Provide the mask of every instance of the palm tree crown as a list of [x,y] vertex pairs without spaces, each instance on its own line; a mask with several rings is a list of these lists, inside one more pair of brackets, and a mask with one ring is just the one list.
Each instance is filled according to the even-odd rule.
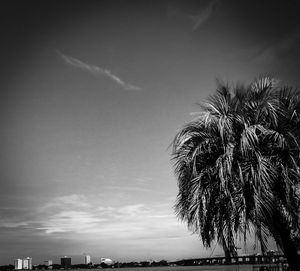
[[300,93],[289,87],[279,87],[277,81],[268,77],[261,77],[248,86],[237,85],[232,91],[227,85],[219,84],[216,93],[201,105],[201,111],[196,119],[184,126],[174,139],[172,157],[175,162],[175,173],[177,177],[179,190],[175,206],[175,210],[179,218],[186,222],[190,229],[199,234],[205,246],[210,246],[213,240],[217,240],[223,247],[227,256],[237,254],[234,242],[236,233],[242,233],[246,237],[252,227],[261,244],[263,253],[266,248],[267,238],[271,234],[286,255],[292,267],[296,264],[295,255],[289,256],[287,251],[294,250],[295,245],[293,241],[299,234],[298,230],[299,198],[297,191],[300,179]]

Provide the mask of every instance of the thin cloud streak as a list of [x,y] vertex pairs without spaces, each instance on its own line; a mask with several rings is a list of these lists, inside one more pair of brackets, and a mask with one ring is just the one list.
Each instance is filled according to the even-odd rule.
[[94,75],[94,76],[103,75],[107,77],[116,83],[120,86],[125,90],[134,91],[141,90],[141,88],[137,86],[127,83],[107,69],[104,69],[100,67],[94,65],[88,64],[78,59],[71,56],[66,55],[58,51],[57,50],[58,55],[63,59],[65,63],[69,65],[90,73]]
[[292,56],[291,52],[293,48],[296,48],[300,41],[300,31],[295,31],[297,32],[291,33],[278,41],[274,44],[270,46],[263,48],[257,52],[256,56],[252,60],[257,61],[276,60],[281,59],[286,61],[290,59],[293,61],[294,59]]
[[200,28],[211,16],[214,8],[215,6],[219,1],[220,0],[212,0],[208,5],[208,6],[203,9],[199,14],[194,16],[192,15],[189,16],[189,18],[193,20],[195,23],[192,30],[193,32]]
[[56,198],[52,201],[39,208],[40,213],[45,211],[45,209],[54,208],[61,208],[62,206],[65,208],[77,208],[75,209],[82,208],[88,208],[89,206],[89,204],[87,202],[87,197],[83,195],[76,194],[72,194],[72,195],[58,197]]
[[[105,186],[106,191],[107,190],[118,191],[122,191],[127,193],[130,192],[144,192],[146,193],[153,192],[153,189],[141,187],[135,186],[125,186],[115,185]],[[154,191],[158,194],[163,194],[163,192],[159,191]]]

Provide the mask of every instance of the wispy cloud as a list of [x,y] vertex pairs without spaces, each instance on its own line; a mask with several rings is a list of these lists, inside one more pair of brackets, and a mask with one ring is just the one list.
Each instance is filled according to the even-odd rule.
[[2,222],[0,223],[0,227],[9,228],[16,228],[24,226],[28,226],[29,223],[27,221],[24,221],[20,222]]
[[289,60],[294,61],[295,59],[294,54],[295,50],[293,49],[298,48],[300,41],[300,31],[296,31],[296,32],[291,33],[280,39],[272,45],[261,48],[259,48],[256,52],[256,56],[252,59],[255,61],[262,61],[283,60],[287,61]]
[[57,197],[53,200],[44,205],[45,206],[40,207],[40,211],[44,211],[46,209],[53,208],[57,207],[58,208],[64,207],[62,208],[82,208],[89,207],[86,196],[78,194],[74,194],[70,195],[58,197]]
[[[57,238],[64,233],[80,235],[84,234],[89,236],[91,234],[97,235],[99,239],[117,238],[128,239],[142,238],[149,239],[167,236],[168,234],[185,236],[188,233],[185,228],[179,224],[172,210],[172,203],[165,204],[135,203],[130,203],[123,205],[107,205],[105,200],[98,199],[94,197],[85,197],[81,195],[69,195],[55,198],[41,206],[39,217],[35,222],[34,226],[37,230],[42,231],[47,234],[54,234]],[[18,223],[23,221],[14,221]],[[12,226],[18,226],[17,224]]]
[[206,7],[201,10],[199,14],[195,15],[190,15],[189,17],[193,22],[194,20],[194,25],[192,30],[195,31],[205,23],[211,16],[213,12],[214,8],[219,1],[220,0],[211,0],[209,4]]
[[192,31],[195,31],[201,27],[205,22],[209,20],[209,19],[212,15],[216,5],[218,4],[219,0],[209,0],[208,4],[201,8],[196,14],[192,14],[182,10],[181,8],[175,6],[169,5],[167,9],[167,16],[170,18],[174,17],[180,18],[185,20],[187,19],[192,21],[193,22],[193,26]]
[[58,55],[63,59],[65,63],[69,65],[90,73],[96,76],[100,75],[108,77],[110,79],[120,86],[125,90],[135,90],[133,91],[141,90],[141,88],[137,86],[130,84],[126,82],[116,75],[111,72],[110,70],[94,65],[88,64],[74,57],[70,56],[64,54],[59,51],[57,51]]
[[137,183],[144,184],[146,184],[154,180],[153,179],[152,177],[139,176],[141,177],[136,177],[135,179]]
[[101,222],[105,221],[107,219],[101,218],[90,212],[84,211],[77,211],[63,211],[50,217],[47,221],[42,221],[42,226],[37,228],[39,230],[44,230],[47,234],[56,233],[74,232],[77,233],[86,233],[93,232],[95,228],[99,228]]
[[152,191],[153,193],[153,189],[148,188],[144,187],[135,186],[131,186],[113,185],[110,185],[105,187],[105,189],[109,191],[122,191],[123,193],[134,192],[144,192],[148,193]]
[[138,202],[134,201],[125,204],[115,203],[112,205],[108,203],[105,197],[103,198],[97,194],[87,196],[80,194],[73,194],[56,197],[46,202],[35,210],[34,215],[8,218],[4,220],[0,221],[0,229],[5,230],[29,230],[37,235],[42,235],[57,239],[66,238],[80,240],[88,238],[101,241],[108,240],[122,240],[125,242],[135,240],[143,240],[164,239],[170,236],[178,236],[184,238],[189,235],[185,226],[179,223],[173,212],[172,207],[173,202],[169,201],[161,203]]

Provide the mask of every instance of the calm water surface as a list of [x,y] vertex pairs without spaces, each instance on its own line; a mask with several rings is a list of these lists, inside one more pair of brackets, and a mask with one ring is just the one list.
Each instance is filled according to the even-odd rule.
[[[164,271],[249,271],[256,270],[258,269],[253,269],[253,265],[238,265],[240,266],[234,265],[229,265],[227,266],[178,266],[170,267],[172,266],[162,267],[145,267],[125,268],[105,269],[81,269],[81,271],[103,270],[112,271]],[[77,270],[69,270],[72,271],[79,271]]]

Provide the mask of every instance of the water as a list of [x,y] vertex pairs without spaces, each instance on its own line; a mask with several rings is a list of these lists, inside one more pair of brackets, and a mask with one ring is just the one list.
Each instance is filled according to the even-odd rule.
[[153,267],[137,268],[139,269],[133,268],[123,268],[119,271],[125,270],[123,271],[252,271],[252,265],[236,266],[238,265],[231,265],[223,266],[225,265],[221,266],[177,266],[157,267]]
[[[155,267],[140,267],[126,268],[104,269],[79,269],[82,271],[94,271],[98,270],[117,271],[248,271],[259,270],[253,268],[253,265],[225,265],[227,266],[222,265],[218,266],[217,265],[215,266],[177,266]],[[72,269],[69,271],[77,271],[79,270]]]

